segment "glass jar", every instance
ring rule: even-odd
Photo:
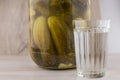
[[[53,69],[68,69],[75,68],[75,57],[74,40],[73,29],[72,20],[75,19],[90,19],[90,1],[88,0],[29,0],[29,24],[30,42],[30,52],[31,56],[35,63],[44,68]]]

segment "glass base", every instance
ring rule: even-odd
[[[106,74],[104,73],[92,73],[88,72],[90,73],[78,72],[78,76],[82,77],[91,78],[100,78],[104,76]]]

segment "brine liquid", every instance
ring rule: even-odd
[[[76,58],[77,67],[78,75],[85,77],[87,76],[88,77],[100,77],[104,76],[105,68],[105,63],[106,59],[105,61],[106,54],[107,44],[106,46],[107,42],[107,32],[98,32],[82,31],[74,31],[75,44]]]

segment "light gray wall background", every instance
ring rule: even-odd
[[[28,43],[28,27],[27,23],[28,17],[28,13],[27,0],[0,0],[0,55],[27,55],[29,54]],[[111,19],[111,27],[109,35],[109,39],[108,41],[109,45],[108,52],[111,53],[120,53],[120,0],[100,0],[100,3],[102,15],[103,19]]]
[[[111,21],[111,26],[109,34],[108,43],[109,44],[108,51],[110,53],[120,53],[120,0],[100,0],[101,10],[102,14],[102,18],[105,19],[110,19]]]

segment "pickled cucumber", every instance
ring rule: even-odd
[[[58,51],[58,55],[60,59],[60,62],[66,61],[64,60],[68,58],[66,54],[67,54],[67,33],[66,24],[59,18],[55,16],[51,16],[50,18],[49,16],[48,22],[49,26],[52,36],[54,42],[57,50]]]
[[[52,43],[52,39],[51,39],[48,27],[47,22],[47,18],[43,16],[38,17],[35,21],[33,31],[33,37],[36,45],[37,45],[41,52],[40,55],[41,53],[42,62],[43,60],[43,65],[50,66],[58,65],[57,64],[58,62],[56,58],[57,58],[56,55],[56,53],[54,52],[56,52]]]

